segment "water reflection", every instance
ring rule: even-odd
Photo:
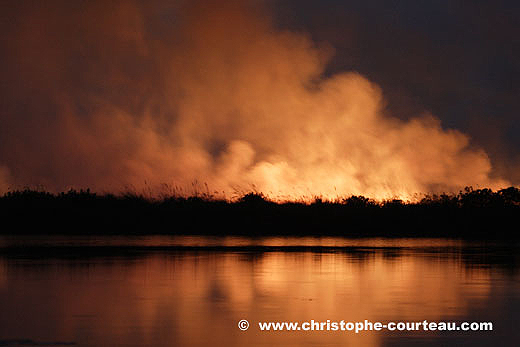
[[[156,247],[169,247],[174,246],[197,247],[219,246],[224,247],[256,246],[273,247],[296,247],[300,246],[315,247],[368,247],[372,248],[383,247],[397,247],[401,248],[410,247],[459,247],[464,245],[481,244],[476,242],[472,242],[455,239],[423,238],[353,238],[331,237],[254,237],[232,236],[223,237],[197,236],[172,236],[166,235],[134,236],[117,235],[111,236],[89,235],[73,235],[69,236],[57,235],[22,235],[18,236],[4,235],[0,237],[0,247],[14,246],[18,245],[29,246],[35,245],[40,246],[123,246]]]
[[[43,342],[74,342],[78,345],[134,345],[138,346],[195,345],[367,345],[404,344],[408,341],[439,342],[456,345],[463,341],[487,343],[490,338],[511,342],[518,337],[512,328],[512,322],[519,318],[520,289],[515,256],[498,247],[466,247],[454,240],[428,245],[405,240],[373,241],[376,246],[370,247],[364,240],[319,240],[325,246],[337,245],[338,249],[324,248],[325,252],[295,250],[286,252],[278,250],[260,251],[256,248],[233,248],[251,240],[229,243],[230,248],[206,251],[202,248],[176,248],[154,252],[147,249],[140,254],[120,252],[112,256],[77,257],[20,257],[6,251],[0,263],[0,342],[28,339]],[[376,332],[356,334],[349,332],[260,332],[256,325],[260,321],[301,321],[312,320],[376,321],[472,320],[495,321],[496,331],[481,333],[451,333],[446,336],[430,332],[408,333],[392,333]],[[296,245],[315,246],[311,240],[261,240],[264,246]],[[235,326],[240,319],[247,319],[253,324],[248,331],[242,332]],[[495,261],[501,255],[510,254],[506,261]],[[193,244],[193,239],[185,239],[185,245]],[[216,240],[194,240],[208,244]],[[121,240],[110,240],[122,246]],[[67,246],[78,241],[68,240]]]

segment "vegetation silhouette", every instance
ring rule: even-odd
[[[137,193],[126,193],[122,195],[99,194],[86,190],[72,190],[55,194],[43,191],[27,189],[9,192],[0,197],[0,216],[4,222],[4,227],[0,229],[2,234],[150,234],[245,235],[253,236],[274,235],[305,235],[318,236],[329,235],[353,237],[446,237],[488,239],[519,239],[517,219],[520,215],[520,189],[513,187],[497,191],[468,187],[457,194],[428,195],[417,202],[404,202],[400,200],[377,201],[361,196],[353,196],[332,201],[316,198],[311,203],[297,202],[273,202],[260,193],[248,193],[232,202],[207,195],[186,197],[168,196],[153,200]]]

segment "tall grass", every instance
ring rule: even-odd
[[[497,191],[467,188],[457,194],[428,195],[415,202],[407,202],[395,199],[380,201],[361,196],[353,196],[328,200],[318,197],[310,201],[272,201],[259,192],[246,193],[232,200],[210,192],[207,188],[189,196],[173,187],[168,187],[164,195],[157,197],[146,191],[138,192],[130,189],[120,194],[98,193],[87,190],[71,190],[59,193],[52,193],[41,190],[25,189],[7,192],[0,199],[0,218],[4,223],[0,233],[86,233],[195,234],[287,235],[292,234],[362,236],[405,236],[416,237],[427,236],[452,237],[517,238],[517,225],[520,214],[520,189],[513,187]]]

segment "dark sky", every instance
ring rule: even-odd
[[[325,163],[345,173],[351,167],[349,182],[338,174],[345,187],[359,187],[349,193],[371,193],[396,183],[388,192],[398,192],[402,184],[409,191],[439,187],[458,187],[465,182],[490,182],[489,176],[520,185],[520,2],[508,1],[285,0],[152,0],[148,1],[74,0],[24,0],[0,2],[0,192],[11,186],[42,184],[54,191],[76,185],[104,187],[143,181],[147,177],[157,183],[170,178],[188,181],[196,176],[229,188],[236,183],[223,168],[227,157],[239,158],[242,166],[234,178],[252,177],[275,186],[314,185],[318,193],[323,185],[335,187],[336,182],[320,182],[331,171],[318,163]],[[357,128],[336,121],[350,104],[363,110],[348,117],[362,124]],[[398,142],[410,126],[431,135],[432,141],[424,141],[424,135],[411,135],[406,141]],[[441,129],[436,122],[417,123],[407,121],[429,113],[441,120]],[[367,86],[368,80],[381,88],[385,105],[381,116],[378,92]],[[470,149],[464,141],[448,129],[457,129],[471,137]],[[278,169],[280,180],[293,177],[283,184],[269,180],[274,176],[266,167]],[[315,143],[299,143],[309,132],[315,135]],[[478,151],[483,147],[493,166],[490,174],[486,156]],[[304,152],[305,144],[313,155],[292,152],[295,147]],[[342,88],[342,94],[334,95],[335,82]],[[356,74],[341,74],[353,70],[369,80],[359,79]],[[343,128],[353,136],[349,139],[340,132]],[[451,153],[443,157],[443,144]],[[397,127],[400,135],[390,138]],[[356,143],[355,136],[367,136]],[[321,142],[328,135],[331,143]],[[426,165],[433,165],[428,175]]]
[[[376,0],[326,0],[318,1],[275,1],[278,25],[310,33],[315,41],[328,43],[335,48],[335,55],[329,66],[328,71],[351,70],[358,71],[382,87],[388,103],[388,111],[397,117],[409,117],[426,110],[431,112],[441,119],[444,126],[456,128],[470,134],[477,143],[485,147],[498,169],[519,179],[517,172],[520,152],[520,1],[469,1],[447,0],[428,1]]]

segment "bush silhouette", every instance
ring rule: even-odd
[[[14,234],[24,233],[107,234],[119,233],[158,234],[229,234],[252,235],[337,235],[353,237],[380,236],[494,238],[518,238],[516,230],[509,225],[516,225],[520,211],[520,189],[512,187],[495,192],[489,189],[475,189],[468,187],[457,194],[446,194],[426,196],[418,202],[405,202],[397,199],[378,202],[362,196],[355,196],[329,201],[317,196],[311,204],[300,202],[273,202],[260,193],[247,193],[233,202],[215,199],[208,195],[199,195],[190,197],[168,196],[161,199],[149,199],[134,193],[119,195],[94,193],[89,190],[71,190],[57,194],[36,190],[27,189],[9,192],[0,197],[0,216],[4,222],[11,221],[12,228],[3,227],[0,232]]]

